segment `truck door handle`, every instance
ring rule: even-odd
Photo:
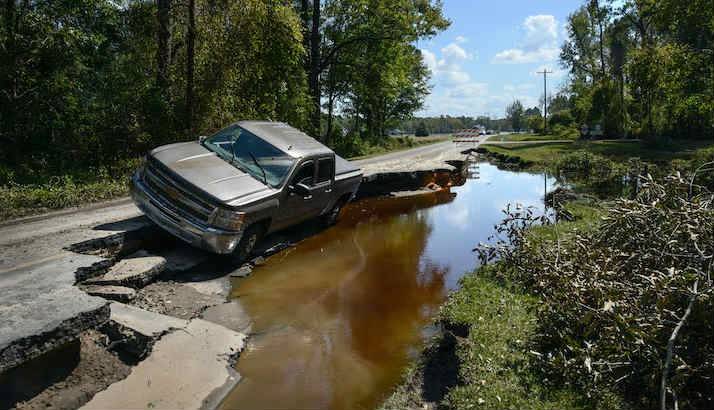
[[[332,188],[329,188],[324,191],[326,193],[330,193],[332,192]]]
[[[309,195],[302,198],[305,200],[309,200],[313,198],[313,196],[311,195]]]

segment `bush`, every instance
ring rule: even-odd
[[[128,194],[128,183],[130,175],[141,164],[141,157],[119,162],[111,167],[95,167],[83,172],[78,172],[56,176],[49,176],[38,173],[26,177],[43,182],[32,182],[18,183],[11,179],[0,186],[0,220],[7,219],[50,210],[83,205],[94,202],[116,198]]]
[[[629,174],[626,166],[611,160],[603,156],[584,150],[579,150],[564,155],[558,158],[553,166],[553,171],[565,181],[574,182],[593,191],[598,194],[604,196],[618,195],[622,193],[625,187],[625,176]]]
[[[557,112],[551,114],[549,118],[549,123],[551,127],[560,126],[569,127],[574,126],[575,120],[570,111],[571,110],[561,110]]]
[[[429,133],[427,129],[426,125],[424,121],[423,121],[421,122],[420,122],[415,131],[415,136],[418,137],[424,137],[429,136]]]
[[[541,364],[548,378],[562,384],[583,388],[595,398],[602,390],[617,389],[637,408],[657,408],[663,393],[670,404],[675,399],[682,408],[709,408],[714,398],[711,381],[714,376],[714,297],[711,278],[714,255],[714,194],[697,186],[690,192],[689,179],[671,175],[662,184],[648,178],[635,200],[618,200],[609,207],[608,214],[592,232],[570,232],[566,242],[558,234],[558,225],[548,228],[556,233],[553,239],[529,234],[529,228],[548,221],[534,216],[531,210],[511,212],[498,230],[508,238],[491,246],[482,245],[478,249],[482,261],[499,260],[509,268],[501,270],[507,279],[524,285],[544,301],[538,316],[537,346]]]

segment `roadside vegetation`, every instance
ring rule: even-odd
[[[475,248],[483,267],[463,278],[460,289],[450,295],[438,318],[445,332],[425,350],[419,362],[407,373],[406,380],[384,404],[384,408],[420,408],[427,402],[449,409],[483,408],[512,408],[545,409],[568,408],[596,409],[709,408],[714,400],[710,382],[714,372],[714,340],[712,271],[714,264],[714,150],[701,150],[690,161],[676,161],[664,176],[645,175],[635,162],[629,171],[620,163],[589,153],[576,153],[557,162],[558,167],[567,166],[577,187],[588,193],[577,195],[561,189],[546,198],[559,217],[556,224],[529,209],[510,207],[498,228],[497,240]],[[606,200],[597,199],[603,186],[612,184],[612,176],[621,181],[628,172],[637,179],[606,190]],[[450,369],[435,372],[430,367],[437,358],[453,356],[454,362]],[[439,395],[429,395],[423,387],[446,382]]]
[[[551,140],[576,140],[579,136],[576,130],[569,128],[561,128],[558,133],[548,134],[545,135],[541,134],[528,133],[522,134],[518,133],[490,136],[488,140],[489,143],[502,142],[535,142]]]
[[[714,146],[714,140],[685,140],[675,141],[665,145],[654,145],[639,140],[603,141],[585,141],[579,140],[572,143],[539,143],[535,140],[533,144],[522,145],[490,144],[481,147],[489,152],[513,158],[515,162],[526,163],[530,166],[540,168],[549,167],[565,156],[577,152],[585,152],[625,164],[632,158],[639,158],[644,161],[660,164],[668,164],[675,160],[688,160],[694,158]]]

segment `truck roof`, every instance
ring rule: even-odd
[[[305,133],[282,122],[266,121],[241,121],[236,124],[261,138],[293,157],[298,158],[315,155],[328,154],[334,153],[331,149],[316,140]]]

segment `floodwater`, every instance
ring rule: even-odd
[[[243,379],[223,404],[224,409],[369,409],[379,404],[397,384],[405,367],[418,353],[433,330],[430,324],[449,291],[456,287],[461,276],[477,267],[477,261],[472,249],[480,242],[486,242],[503,215],[502,211],[508,203],[542,208],[545,183],[543,175],[504,171],[486,163],[470,166],[475,178],[466,180],[463,185],[413,198],[389,198],[364,200],[354,203],[344,210],[339,224],[305,240],[295,247],[272,256],[247,279],[235,280],[233,293],[254,321],[251,338],[236,367]],[[548,180],[547,189],[553,189],[553,180]]]

